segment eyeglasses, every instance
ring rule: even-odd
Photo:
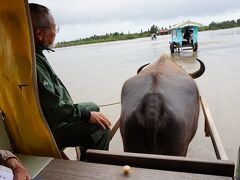
[[[50,29],[51,30],[55,33],[58,33],[60,29],[60,27],[56,25],[53,27],[41,27],[45,29]]]
[[[55,29],[53,31],[56,33],[58,33],[60,29],[60,27],[59,26],[55,26]]]
[[[56,27],[48,27],[48,29],[51,29],[54,33],[58,33],[60,29],[60,27],[56,25],[54,26]]]

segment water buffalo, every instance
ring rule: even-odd
[[[124,151],[129,152],[147,153],[169,155],[186,156],[188,146],[194,135],[197,129],[200,105],[198,88],[193,78],[197,78],[203,74],[205,70],[204,64],[199,59],[200,65],[200,69],[191,75],[187,74],[184,70],[174,63],[170,57],[164,54],[155,63],[151,64],[143,69],[143,67],[139,68],[139,73],[125,82],[122,89],[121,100],[122,103],[120,121],[120,130],[124,147]]]

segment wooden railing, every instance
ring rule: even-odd
[[[118,152],[98,150],[88,149],[86,152],[86,157],[88,162],[107,164],[125,166],[123,165],[128,165],[132,167],[136,167],[152,169],[164,170],[176,172],[181,172],[201,174],[216,175],[221,176],[234,177],[234,167],[235,167],[233,162],[228,160],[202,160],[194,158],[186,157],[174,156],[170,156],[150,154],[134,153],[122,152]]]

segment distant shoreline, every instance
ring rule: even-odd
[[[72,41],[68,41],[60,42],[56,44],[56,48],[60,48],[64,47],[75,46],[90,44],[100,43],[107,42],[119,41],[126,40],[141,38],[147,37],[151,37],[151,34],[155,33],[156,35],[161,36],[167,35],[170,34],[170,30],[166,29],[168,32],[167,34],[161,35],[158,33],[160,29],[158,29],[158,27],[154,25],[150,28],[150,30],[144,32],[138,33],[129,34],[119,33],[117,32],[104,35],[96,35],[82,39]],[[203,26],[199,28],[199,31],[217,30],[222,29],[226,29],[240,27],[240,19],[236,20],[238,21],[230,20],[232,21],[224,21],[220,23],[211,22],[208,26]]]

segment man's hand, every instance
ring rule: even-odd
[[[90,114],[91,112],[91,117],[89,121],[89,123],[96,124],[100,125],[103,129],[110,128],[111,124],[111,122],[102,114],[104,113],[91,111]]]
[[[5,166],[10,168],[10,170],[11,168],[14,174],[14,180],[30,180],[31,178],[24,167],[23,166],[17,159],[13,158],[8,158],[10,159],[7,159],[4,163]]]

